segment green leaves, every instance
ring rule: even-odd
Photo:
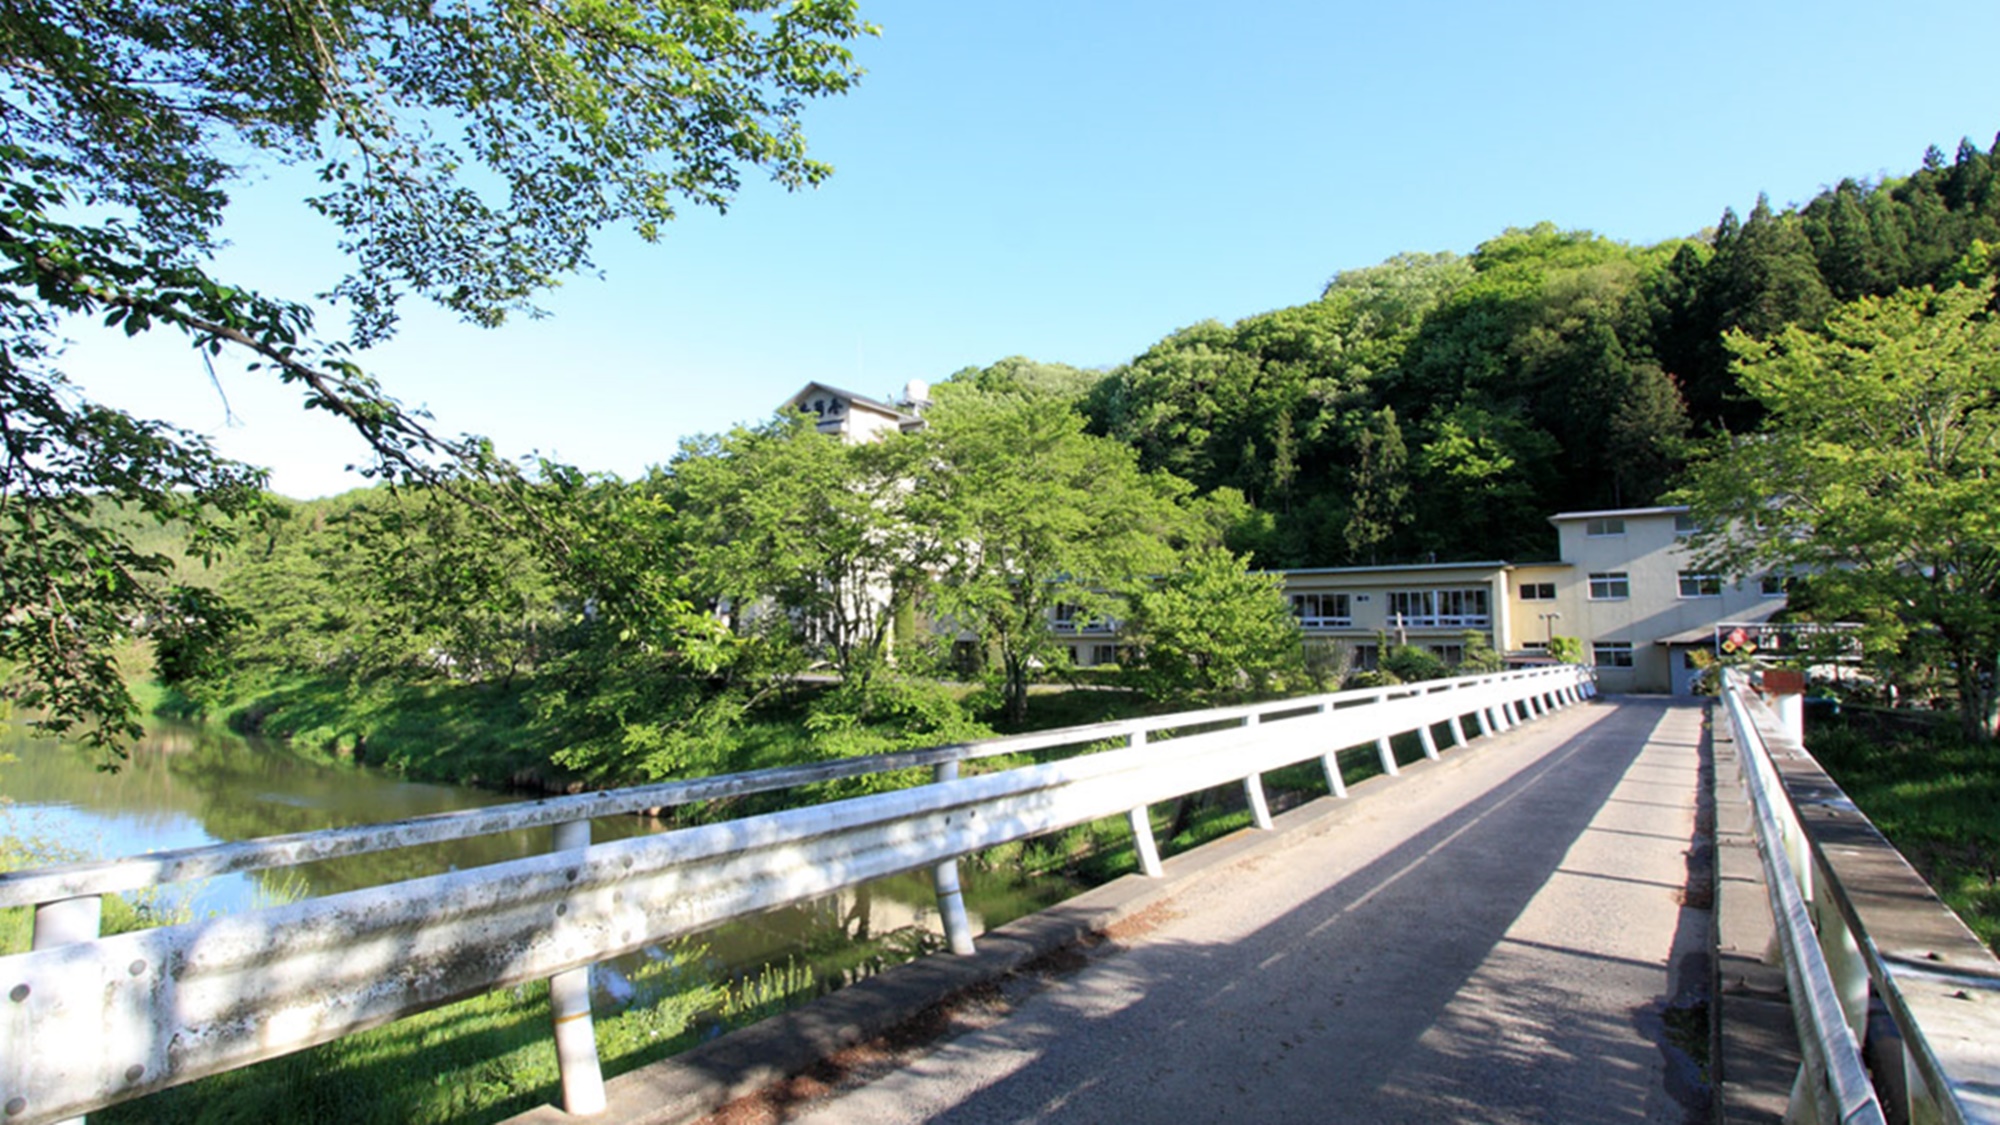
[[[1741,383],[1769,412],[1759,434],[1714,442],[1692,469],[1685,495],[1706,532],[1693,541],[1705,560],[1734,574],[1812,572],[1811,595],[1823,613],[1866,621],[1876,647],[1929,649],[1932,664],[1951,669],[1969,734],[1994,730],[1994,663],[2000,655],[2000,462],[2000,329],[1989,312],[1991,284],[1979,288],[1917,289],[1857,300],[1834,311],[1821,334],[1793,326],[1767,341],[1734,334],[1727,339]]]

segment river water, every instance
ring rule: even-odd
[[[285,746],[206,727],[163,722],[154,724],[117,773],[99,770],[92,750],[50,739],[32,738],[19,724],[0,724],[0,833],[73,858],[115,858],[149,851],[374,822],[500,803],[516,798],[469,788],[407,781],[379,770],[311,757]],[[902,950],[937,946],[942,935],[928,874],[912,873],[884,879],[821,901],[736,922],[699,936],[704,962],[714,975],[744,977],[795,958],[813,968],[823,989],[873,970]],[[166,892],[167,903],[196,918],[514,859],[549,850],[552,830],[543,828],[217,878]],[[977,932],[1059,901],[1076,889],[1064,879],[968,867],[964,874],[967,905]],[[659,822],[634,815],[594,820],[593,841],[619,839],[661,829]],[[598,975],[599,988],[617,995],[622,984],[615,965]],[[882,952],[857,957],[856,942]]]

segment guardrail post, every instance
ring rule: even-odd
[[[1252,813],[1255,826],[1260,829],[1271,830],[1274,825],[1259,774],[1251,774],[1244,779],[1243,786]]]
[[[607,1107],[601,1067],[595,1042],[589,983],[588,965],[556,974],[550,978],[550,1007],[565,1111],[574,1115],[585,1116],[599,1114]],[[590,846],[590,820],[583,819],[554,825],[553,851],[584,851]]]
[[[1148,807],[1143,805],[1128,811],[1128,819],[1134,839],[1141,872],[1148,877],[1157,878],[1163,876],[1163,868],[1156,841],[1151,826]]]
[[[975,952],[974,939],[969,918],[965,907],[956,858],[934,865],[933,878],[940,916],[949,947],[954,954],[968,956]],[[938,783],[958,779],[960,772],[959,762],[938,763],[934,770],[934,778]]]
[[[1397,776],[1399,771],[1395,758],[1390,737],[1386,735],[1377,737],[1376,744],[1378,754],[1384,774],[1391,776]]]
[[[1811,909],[1818,931],[1819,944],[1835,988],[1843,1014],[1858,1043],[1866,1040],[1870,990],[1870,980],[1866,964],[1845,917],[1837,905],[1824,892],[1826,880],[1815,878],[1815,887],[1820,891],[1811,902]]]
[[[1243,783],[1246,799],[1252,812],[1254,825],[1261,830],[1271,830],[1274,826],[1262,784],[1260,774],[1253,773],[1244,779]],[[1243,726],[1246,728],[1260,724],[1261,715],[1253,713],[1244,717]]]
[[[1418,727],[1417,730],[1425,757],[1432,760],[1437,760],[1440,756],[1436,740],[1430,725],[1426,723]]]
[[[1346,798],[1348,794],[1338,759],[1339,748],[1324,753],[1321,757],[1322,766],[1326,777],[1330,795],[1336,798]],[[1322,703],[1318,711],[1323,715],[1330,715],[1333,709],[1331,703]]]
[[[1454,715],[1449,718],[1448,724],[1455,748],[1464,748],[1468,743],[1460,716]]]
[[[92,941],[101,935],[102,895],[87,895],[79,897],[38,904],[34,910],[31,949],[40,950],[62,945]],[[81,1116],[59,1123],[61,1125],[83,1125],[85,1118]]]

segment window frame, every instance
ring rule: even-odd
[[[1621,517],[1596,517],[1585,520],[1585,534],[1587,538],[1604,538],[1624,536],[1627,532],[1625,519]]]
[[[1677,576],[1677,589],[1679,598],[1689,600],[1721,597],[1723,593],[1724,580],[1722,575],[1710,572],[1688,571],[1678,571]]]
[[[1593,665],[1597,667],[1628,668],[1635,667],[1635,651],[1632,642],[1606,641],[1593,641],[1592,652]]]
[[[1630,572],[1593,572],[1588,575],[1588,601],[1621,601],[1630,599]]]

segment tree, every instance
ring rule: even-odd
[[[920,560],[919,539],[901,510],[908,492],[900,440],[859,446],[817,431],[808,415],[794,414],[765,426],[687,442],[671,467],[674,500],[690,542],[692,584],[714,596],[729,596],[740,621],[749,622],[760,612],[773,624],[802,630],[806,643],[833,662],[845,680],[865,699],[869,678],[884,658],[897,594],[907,595],[912,570]]]
[[[1740,576],[1772,571],[1811,573],[1815,600],[1824,613],[1869,621],[1872,644],[1923,650],[1956,684],[1961,719],[1968,737],[1990,742],[1996,723],[1995,659],[2000,657],[2000,467],[2000,327],[1988,310],[1992,283],[1982,287],[1921,288],[1857,300],[1834,311],[1822,333],[1794,325],[1767,342],[1734,333],[1727,340],[1741,384],[1768,412],[1759,433],[1717,441],[1692,464],[1683,498],[1705,531],[1692,541],[1703,562]]]
[[[1648,504],[1663,490],[1675,470],[1689,426],[1685,402],[1675,380],[1655,365],[1645,364],[1634,368],[1626,394],[1611,416],[1602,440],[1614,486],[1614,506],[1636,506]]]
[[[1246,559],[1217,547],[1201,547],[1188,552],[1173,570],[1155,582],[1141,584],[1131,597],[1125,637],[1142,650],[1142,668],[1137,678],[1143,690],[1154,699],[1209,702],[1282,693],[1304,678],[1303,640],[1277,574],[1249,572]]]
[[[353,315],[353,342],[364,346],[392,334],[402,297],[426,297],[482,325],[534,310],[535,295],[590,265],[591,240],[602,225],[625,222],[650,241],[683,203],[726,207],[745,167],[762,167],[790,188],[818,183],[830,169],[807,156],[797,114],[804,99],[844,92],[860,77],[846,44],[869,31],[850,0],[661,2],[610,6],[576,0],[426,6],[364,0],[340,4],[54,0],[0,10],[0,408],[7,463],[0,467],[0,527],[6,549],[0,659],[14,665],[10,688],[60,725],[95,717],[107,739],[129,726],[131,700],[108,674],[107,644],[167,611],[148,576],[170,565],[114,534],[85,532],[75,515],[97,493],[161,519],[184,522],[203,551],[233,535],[229,520],[258,506],[256,471],[220,460],[199,438],[79,399],[61,371],[54,334],[61,316],[96,316],[132,335],[165,326],[209,357],[230,348],[304,390],[306,405],[345,417],[373,444],[385,475],[422,472],[437,454],[498,466],[477,443],[443,442],[371,380],[340,342],[319,339],[309,308],[230,285],[205,271],[231,183],[267,163],[310,166],[324,187],[307,203],[332,223],[355,268],[333,291]]]
[[[1407,467],[1408,455],[1393,407],[1385,407],[1368,416],[1353,439],[1355,464],[1350,474],[1350,509],[1341,535],[1351,561],[1373,565],[1378,561],[1377,550],[1410,516],[1407,506],[1410,489]]]
[[[1116,617],[1126,594],[1145,576],[1161,573],[1172,563],[1171,539],[1185,519],[1175,502],[1186,492],[1185,484],[1164,474],[1141,474],[1130,446],[1083,433],[1083,419],[1061,401],[984,395],[974,388],[941,385],[927,432],[913,442],[920,471],[912,481],[911,520],[931,531],[940,546],[929,593],[934,620],[972,632],[1000,660],[1005,717],[1016,724],[1025,718],[1029,675],[1035,664],[1062,663],[1051,620],[1057,605],[1070,605],[1086,617]]]

